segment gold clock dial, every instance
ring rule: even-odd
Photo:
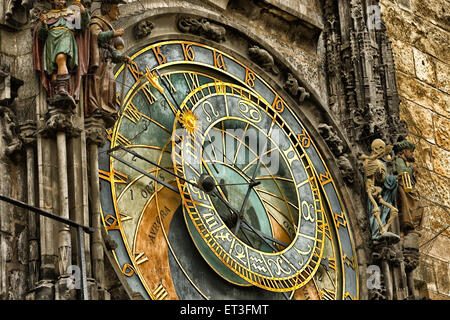
[[[174,134],[172,151],[175,173],[184,179],[177,178],[185,209],[203,241],[223,264],[244,280],[266,290],[286,292],[302,287],[312,278],[320,264],[324,239],[323,227],[324,223],[322,203],[317,181],[311,168],[311,164],[302,148],[301,142],[278,113],[258,97],[240,86],[224,83],[215,83],[201,86],[190,93],[181,106],[174,127]],[[265,191],[270,194],[278,193],[285,203],[267,211],[259,195]],[[198,184],[204,174],[218,187],[207,195]],[[276,238],[286,225],[296,232],[287,243]],[[224,193],[221,185],[229,188],[228,197]],[[192,120],[187,124],[185,120],[187,113]],[[214,141],[211,145],[211,134],[216,131]],[[285,198],[291,193],[289,201]],[[193,96],[202,98],[193,100]],[[274,226],[278,234],[273,233]],[[226,222],[235,219],[231,224]]]
[[[307,130],[279,93],[270,87],[260,76],[236,59],[216,49],[197,43],[182,41],[167,41],[146,47],[132,55],[133,62],[117,72],[116,77],[125,83],[126,92],[119,93],[124,110],[109,136],[108,144],[99,152],[102,210],[105,229],[118,246],[114,253],[116,261],[130,287],[149,299],[351,299],[358,297],[357,271],[352,239],[333,179]],[[205,191],[209,181],[214,190]]]

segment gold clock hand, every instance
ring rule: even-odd
[[[146,72],[145,77],[149,83],[151,85],[162,95],[169,105],[174,115],[177,116],[177,112],[181,112],[181,110],[176,100],[173,96],[171,92],[167,87],[158,69],[154,69],[154,71],[157,75],[153,74],[151,70],[150,70],[147,65],[146,70]],[[166,91],[160,84],[158,80],[158,79],[162,79],[163,84],[166,88],[175,103],[176,109],[173,104],[168,98],[166,95],[165,91]]]

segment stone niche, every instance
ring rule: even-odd
[[[15,29],[25,25],[28,21],[28,10],[30,6],[30,0],[0,0],[0,24],[5,26],[11,28]]]

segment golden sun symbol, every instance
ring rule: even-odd
[[[197,121],[198,121],[197,117],[195,115],[192,111],[188,110],[183,113],[181,118],[181,122],[184,128],[191,134],[193,134],[198,127]]]

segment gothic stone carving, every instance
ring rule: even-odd
[[[30,6],[31,0],[0,0],[3,2],[3,6],[1,6],[4,12],[1,12],[0,23],[8,26],[14,28],[19,28],[24,25],[28,22],[28,9]]]
[[[150,35],[154,27],[154,24],[148,19],[144,20],[143,20],[136,24],[133,29],[135,38],[138,40],[146,37]]]
[[[274,74],[277,75],[279,74],[279,71],[275,64],[274,59],[270,53],[266,50],[259,47],[255,45],[255,46],[250,47],[248,50],[248,54],[251,60],[252,60],[265,70]]]
[[[2,137],[6,144],[5,152],[7,156],[11,156],[18,152],[22,149],[22,142],[19,138],[19,127],[16,120],[14,113],[10,108],[6,107],[0,107],[0,117],[2,120]]]
[[[49,105],[49,109],[45,117],[45,122],[43,126],[38,130],[38,134],[40,134],[45,137],[50,137],[55,135],[58,131],[63,132],[67,134],[72,137],[78,137],[82,131],[80,129],[75,127],[73,121],[73,117],[74,113],[71,108],[60,108]]]
[[[343,152],[345,147],[344,146],[343,142],[337,134],[332,126],[330,126],[324,123],[320,123],[322,124],[319,124],[318,129],[320,134],[324,139],[332,152],[335,156],[340,156]]]
[[[107,134],[105,126],[105,123],[102,117],[97,116],[92,116],[85,119],[85,127],[86,139],[88,143],[94,143],[98,145],[100,147],[104,145],[106,143],[107,139]]]
[[[204,37],[220,43],[221,42],[225,41],[226,29],[223,27],[218,25],[211,22],[205,18],[197,19],[185,17],[179,20],[177,25],[180,31],[186,33],[190,33]]]
[[[299,102],[303,102],[305,99],[310,97],[310,93],[308,93],[304,87],[301,87],[298,83],[298,81],[290,72],[287,79],[284,84],[284,89],[288,91],[291,95],[293,97]]]
[[[319,132],[336,158],[337,158],[337,164],[341,174],[344,180],[350,184],[354,183],[354,176],[355,172],[352,164],[349,159],[349,155],[345,152],[344,154],[345,146],[342,140],[338,135],[332,126],[330,126],[324,123],[320,123],[318,127]]]

